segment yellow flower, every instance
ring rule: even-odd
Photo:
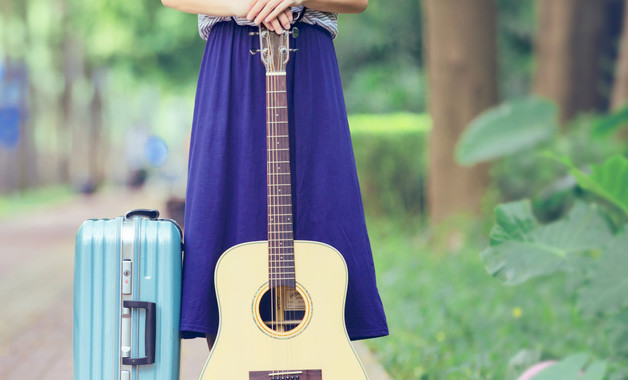
[[[520,318],[522,316],[523,312],[521,308],[517,306],[513,308],[512,313],[513,317],[516,319]]]

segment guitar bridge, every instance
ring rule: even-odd
[[[249,380],[322,380],[322,370],[274,370],[270,371],[249,371]]]

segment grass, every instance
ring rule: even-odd
[[[427,133],[431,127],[431,117],[427,114],[403,113],[393,113],[389,114],[355,114],[349,115],[349,123],[352,134],[366,133],[377,134],[403,134],[420,132]]]
[[[55,186],[31,190],[26,191],[5,196],[0,196],[0,219],[4,219],[18,214],[35,210],[44,207],[57,204],[71,199],[76,193],[68,186]]]
[[[562,275],[536,280],[514,288],[505,286],[486,274],[478,255],[484,244],[474,239],[466,239],[464,246],[449,252],[428,241],[427,234],[417,225],[379,219],[369,219],[368,223],[378,278],[378,284],[387,314],[391,336],[366,342],[375,351],[393,379],[412,380],[511,379],[518,374],[508,374],[508,361],[523,349],[541,350],[544,358],[560,358],[576,352],[605,353],[605,341],[588,332],[595,331],[594,323],[581,319],[575,307],[574,294]]]

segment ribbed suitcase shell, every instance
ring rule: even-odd
[[[121,281],[122,233],[123,224],[127,224],[125,231],[134,231],[132,247],[133,263],[132,296],[134,300],[155,302],[156,306],[156,329],[155,362],[148,365],[132,366],[130,380],[171,380],[179,378],[180,345],[179,332],[181,280],[181,236],[179,228],[171,221],[135,217],[128,220],[123,217],[112,219],[90,220],[83,223],[77,235],[75,257],[74,298],[73,355],[74,380],[119,380],[121,367],[120,350]],[[132,357],[145,356],[145,312],[140,309],[132,309]]]

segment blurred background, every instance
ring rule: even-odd
[[[393,379],[516,379],[537,362],[555,363],[534,379],[572,379],[582,372],[590,379],[628,379],[628,251],[628,167],[627,154],[628,96],[628,4],[623,0],[372,0],[364,14],[340,16],[340,33],[335,42],[380,288],[392,334],[366,344]],[[151,207],[183,223],[187,157],[197,75],[205,44],[198,34],[196,16],[167,9],[157,0],[1,0],[0,11],[0,304],[10,305],[0,312],[0,379],[25,373],[29,365],[17,359],[36,350],[41,363],[36,379],[71,368],[71,302],[73,239],[82,219],[120,216],[129,208]],[[23,334],[37,326],[41,334]],[[53,350],[61,339],[64,350]]]

